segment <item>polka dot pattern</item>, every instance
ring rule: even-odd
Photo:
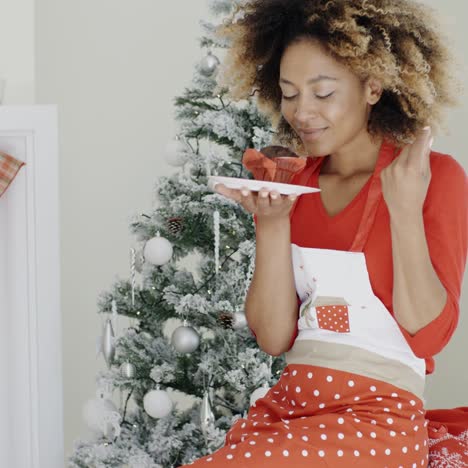
[[[200,468],[206,465],[219,468],[230,466],[246,468],[262,466],[266,461],[268,467],[277,468],[288,466],[301,467],[322,466],[325,461],[329,466],[344,467],[352,463],[362,466],[427,466],[429,445],[427,441],[427,425],[422,401],[410,393],[387,383],[350,373],[314,366],[290,363],[284,370],[277,384],[271,388],[264,397],[256,400],[255,405],[250,408],[246,417],[236,420],[226,435],[226,444],[215,452],[191,463],[191,467]]]
[[[341,305],[339,306],[318,306],[314,308],[317,312],[317,320],[319,328],[326,330],[330,330],[339,333],[349,333],[349,321],[348,306]]]

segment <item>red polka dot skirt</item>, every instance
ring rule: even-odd
[[[423,402],[413,394],[387,383],[355,374],[311,365],[292,364],[287,366],[277,384],[272,388],[249,409],[247,416],[236,421],[226,435],[225,445],[217,451],[186,466],[197,467],[282,467],[348,467],[353,464],[360,467],[379,468],[405,468],[428,467],[428,433]]]

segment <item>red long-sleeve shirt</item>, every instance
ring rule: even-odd
[[[424,225],[431,261],[440,280],[447,292],[447,301],[439,316],[412,336],[400,326],[402,332],[416,355],[426,360],[426,374],[434,372],[434,356],[446,346],[453,334],[458,323],[461,286],[466,263],[468,246],[468,179],[464,169],[452,156],[432,151],[430,158],[431,179],[423,210]],[[370,184],[370,179],[350,203],[337,215],[330,217],[327,213],[321,200],[320,193],[302,195],[299,199],[291,221],[291,242],[302,247],[344,250],[349,250],[358,228]],[[385,201],[382,197],[368,240],[364,248],[371,284],[374,293],[393,315],[392,291],[393,285],[393,264],[389,213]],[[319,168],[311,177],[307,185],[318,188]],[[296,321],[296,329],[291,340],[291,348],[298,333]],[[290,183],[294,184],[300,173],[292,178]]]

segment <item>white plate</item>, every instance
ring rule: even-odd
[[[264,181],[252,179],[237,178],[216,176],[209,176],[208,186],[211,190],[215,189],[216,184],[220,183],[231,189],[236,189],[240,190],[243,186],[254,192],[259,192],[262,188],[266,188],[270,190],[274,190],[284,195],[289,195],[294,194],[298,195],[320,192],[319,188],[310,187],[298,185]]]

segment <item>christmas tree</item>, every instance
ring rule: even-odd
[[[84,406],[83,415],[92,432],[91,439],[77,441],[68,465],[75,468],[126,467],[136,468],[178,467],[214,451],[224,444],[225,435],[237,418],[245,416],[250,405],[276,383],[285,364],[283,357],[271,357],[260,350],[247,326],[243,306],[254,268],[255,250],[255,228],[252,216],[238,204],[214,192],[209,186],[209,175],[252,178],[242,165],[242,155],[247,148],[261,148],[271,144],[274,134],[269,120],[259,112],[254,98],[238,102],[229,101],[228,90],[219,86],[217,79],[221,62],[218,57],[229,45],[216,34],[217,25],[202,21],[203,35],[200,42],[204,58],[196,67],[191,85],[175,102],[175,116],[180,126],[179,134],[166,146],[166,161],[178,169],[171,177],[161,177],[156,183],[157,205],[152,213],[135,216],[131,223],[131,231],[135,238],[135,246],[132,251],[128,278],[119,280],[98,299],[98,311],[103,316],[103,330],[98,345],[109,368],[97,376],[97,393]],[[217,19],[234,21],[235,8],[243,0],[212,0],[209,6]],[[116,336],[115,320],[124,315],[131,325]],[[175,398],[176,393],[184,395],[194,403],[183,411]],[[171,334],[164,331],[171,318],[179,324]],[[189,269],[185,264],[190,255],[196,259]],[[113,402],[116,395],[120,395],[120,407]]]

